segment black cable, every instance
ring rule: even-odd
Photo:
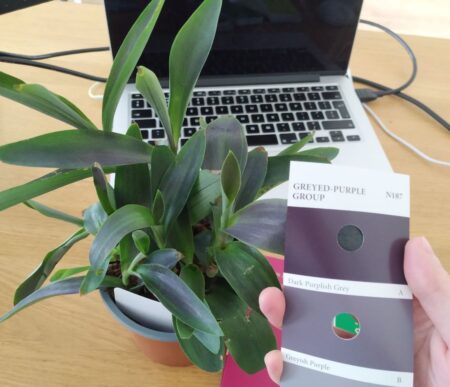
[[[24,59],[31,60],[40,60],[64,56],[79,54],[97,52],[109,51],[111,49],[108,47],[92,47],[90,48],[86,48],[70,50],[60,51],[47,53],[43,54],[33,55],[20,54],[0,51],[0,56],[4,57],[8,57]]]
[[[104,78],[70,69],[63,67],[58,66],[51,64],[33,61],[33,60],[3,56],[0,56],[0,62],[12,63],[17,64],[36,67],[59,72],[74,76],[75,76],[90,80],[105,83],[107,80],[107,78]]]
[[[372,26],[379,29],[383,31],[389,35],[393,38],[404,48],[411,59],[413,68],[412,73],[409,79],[405,83],[400,86],[396,88],[390,88],[388,87],[376,93],[378,97],[389,95],[397,94],[404,90],[412,84],[416,78],[418,69],[417,59],[412,49],[406,41],[400,36],[396,33],[390,29],[378,23],[362,19],[359,21],[364,24]]]

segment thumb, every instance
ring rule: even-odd
[[[405,250],[405,261],[404,265],[405,275],[409,286],[412,292],[417,299],[439,333],[447,345],[450,345],[450,324],[448,323],[450,319],[450,277],[433,251],[428,241],[423,237],[411,239],[407,244]]]

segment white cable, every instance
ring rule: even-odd
[[[362,104],[366,110],[372,117],[376,121],[380,128],[390,136],[407,148],[409,149],[417,155],[422,158],[429,162],[446,167],[450,167],[450,162],[435,159],[429,156],[397,135],[389,129],[386,126],[381,120],[379,116],[366,104]]]
[[[99,100],[103,99],[103,95],[101,94],[93,94],[93,90],[99,85],[100,85],[100,82],[95,82],[89,87],[88,92],[89,97],[93,99]]]

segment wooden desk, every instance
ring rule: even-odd
[[[219,386],[220,376],[205,373],[193,367],[184,369],[170,368],[151,363],[135,347],[126,331],[114,321],[103,306],[98,295],[94,294],[82,298],[75,296],[51,299],[26,310],[0,326],[0,385],[7,387],[43,386],[50,387],[152,386],[170,387],[179,385],[201,387]],[[108,41],[106,25],[102,7],[94,5],[78,5],[55,2],[0,16],[0,50],[31,54],[65,49],[106,45]],[[42,259],[46,253],[65,239],[74,229],[71,225],[47,219],[21,205],[0,213],[0,260],[1,274],[0,313],[9,309],[16,286]],[[450,170],[431,165],[413,155],[376,128],[377,133],[396,171],[412,175],[412,235],[426,234],[450,270],[449,232],[450,228]],[[448,90],[450,83],[450,41],[412,36],[409,40],[417,54],[420,67],[419,77],[409,92],[427,103],[449,119],[450,96]],[[374,103],[373,108],[392,129],[434,157],[450,160],[450,135],[410,105],[390,96]],[[409,63],[404,53],[385,34],[363,31],[358,38],[352,61],[353,72],[395,86],[409,75]],[[86,94],[91,82],[44,70],[0,63],[0,69],[31,82],[39,82],[70,99],[99,124],[101,102],[90,99]],[[5,99],[0,99],[0,144],[64,128],[64,124]],[[82,209],[95,200],[95,194],[90,181],[86,180],[38,199],[67,212],[80,215]],[[55,59],[54,63],[106,77],[111,61],[109,52]],[[0,169],[0,190],[5,189],[44,174],[46,170],[15,167],[1,164]],[[86,264],[88,245],[87,240],[73,249],[63,261],[63,266]]]

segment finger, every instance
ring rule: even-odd
[[[279,384],[281,378],[283,367],[283,363],[281,351],[277,350],[272,351],[267,353],[264,359],[267,369],[269,376],[275,383]]]
[[[281,328],[284,316],[285,310],[285,298],[283,292],[279,289],[275,287],[270,287],[263,290],[260,294],[259,298],[259,302],[260,308],[262,312],[267,318],[271,324],[278,328]]]
[[[433,251],[429,243],[424,237],[413,239],[407,243],[405,250],[405,275],[409,286],[415,296],[445,342],[450,346],[450,277]]]

